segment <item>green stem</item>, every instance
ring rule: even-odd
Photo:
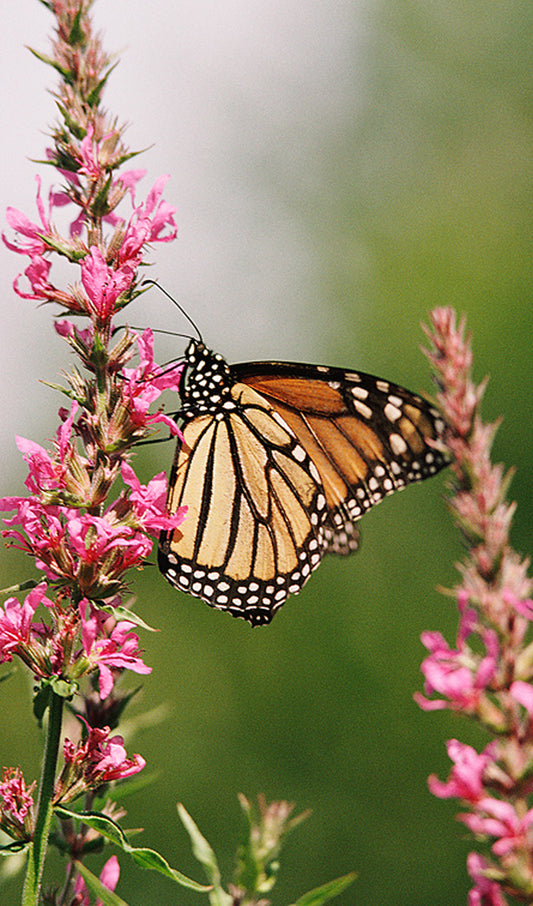
[[[56,775],[56,769],[62,722],[63,698],[50,691],[47,734],[45,746],[37,807],[37,812],[33,842],[30,849],[22,899],[22,906],[38,906],[43,872],[47,849],[50,826],[53,812],[52,802]]]

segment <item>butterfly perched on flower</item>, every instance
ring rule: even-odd
[[[186,349],[182,399],[183,440],[178,441],[169,483],[167,506],[171,515],[181,506],[188,506],[187,516],[179,528],[161,533],[158,561],[162,573],[172,585],[255,625],[268,623],[290,594],[298,593],[326,553],[346,555],[357,548],[359,535],[356,523],[367,510],[393,491],[437,473],[447,462],[445,454],[431,442],[441,440],[445,425],[438,412],[425,399],[383,379],[334,367],[275,362],[257,362],[232,365],[194,338]]]

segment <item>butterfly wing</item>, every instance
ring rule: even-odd
[[[430,443],[442,438],[444,424],[438,412],[425,399],[385,380],[366,374],[325,367],[284,363],[247,363],[232,367],[237,379],[258,392],[286,422],[317,467],[326,497],[327,515],[324,525],[326,551],[346,555],[357,548],[359,535],[354,523],[370,508],[392,492],[436,473],[446,464],[446,457]]]
[[[168,510],[172,514],[179,506],[188,505],[187,517],[179,529],[161,534],[158,565],[166,578],[177,587],[203,599],[213,606],[245,618],[254,625],[268,622],[290,593],[298,592],[322,557],[325,541],[322,525],[326,517],[326,503],[319,475],[313,461],[272,406],[251,388],[237,382],[231,387],[231,404],[216,414],[197,415],[185,423],[182,442],[178,446],[169,484]]]
[[[186,504],[189,513],[180,528],[160,535],[159,568],[173,585],[255,625],[268,622],[290,594],[298,592],[327,551],[347,555],[358,545],[357,519],[386,495],[433,474],[446,464],[445,456],[431,445],[444,432],[444,422],[426,400],[400,387],[370,375],[326,367],[285,363],[246,363],[232,366],[197,342],[192,340],[186,355],[188,372],[183,399],[183,441],[178,443],[169,485],[168,506],[170,514]]]

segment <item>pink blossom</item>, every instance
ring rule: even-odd
[[[504,602],[513,607],[516,611],[529,620],[533,622],[533,600],[526,598],[522,599],[518,597],[510,590],[505,590],[502,595]]]
[[[122,264],[128,260],[138,264],[140,260],[140,253],[144,244],[148,242],[166,242],[171,241],[177,236],[177,229],[173,216],[176,209],[160,198],[169,175],[163,175],[156,182],[150,191],[144,206],[140,205],[136,208],[126,228],[119,254],[119,260]],[[165,228],[169,228],[169,232],[164,234]]]
[[[493,853],[498,856],[506,855],[514,850],[529,847],[528,831],[533,823],[533,809],[528,810],[523,817],[519,817],[510,802],[489,797],[485,797],[477,803],[477,812],[473,814],[463,814],[458,816],[474,834],[498,838],[492,846]]]
[[[139,674],[147,674],[151,672],[151,668],[144,664],[140,655],[138,635],[130,631],[135,625],[128,621],[118,621],[107,637],[104,635],[106,622],[110,619],[108,614],[88,606],[87,600],[83,599],[79,608],[82,624],[82,638],[84,650],[92,667],[99,669],[99,686],[101,699],[105,698],[111,693],[114,682],[114,671],[128,669]]]
[[[16,436],[17,445],[29,467],[29,474],[25,481],[25,485],[31,493],[37,495],[44,491],[52,491],[66,488],[65,475],[67,465],[66,460],[68,455],[72,453],[71,435],[74,419],[79,407],[78,401],[73,401],[70,412],[58,429],[57,434],[57,447],[59,458],[55,459],[40,445],[30,440]]]
[[[64,465],[68,456],[73,450],[71,438],[74,420],[79,408],[79,405],[76,400],[73,400],[70,411],[64,420],[62,425],[60,425],[57,431],[57,444],[60,461]]]
[[[54,328],[59,335],[66,339],[77,339],[88,348],[91,349],[94,341],[94,331],[92,325],[86,329],[81,330],[68,320],[64,319],[64,320],[54,322]]]
[[[34,804],[32,794],[36,784],[34,782],[27,788],[22,772],[19,767],[14,768],[4,768],[0,785],[0,828],[15,839],[28,839],[33,829],[33,822]]]
[[[144,426],[148,424],[162,423],[168,426],[173,435],[179,435],[179,430],[174,420],[162,412],[152,414],[148,412],[150,406],[160,395],[166,389],[179,390],[180,382],[183,369],[183,364],[164,369],[157,365],[154,360],[153,349],[153,331],[148,327],[141,335],[137,336],[139,351],[140,363],[135,369],[123,369],[124,380],[122,390],[133,424],[137,426]]]
[[[81,278],[88,297],[88,313],[96,317],[102,322],[107,322],[113,313],[118,297],[129,289],[135,277],[135,272],[132,266],[124,265],[116,269],[108,266],[99,248],[92,246],[87,256],[81,261]]]
[[[96,181],[103,171],[98,159],[99,143],[93,144],[94,126],[88,125],[87,133],[80,143],[80,157],[81,165],[77,171],[78,175],[84,175]]]
[[[132,565],[149,554],[152,546],[150,541],[141,534],[130,527],[113,521],[105,514],[101,517],[85,514],[71,516],[68,523],[70,546],[82,562],[95,564],[100,562],[110,552],[116,550],[125,564]]]
[[[35,442],[16,436],[17,447],[23,455],[23,459],[29,464],[29,473],[24,485],[32,492],[37,494],[44,490],[56,489],[61,486],[63,469],[53,461],[50,455],[45,449]]]
[[[101,783],[115,781],[138,773],[146,764],[145,760],[138,754],[129,759],[121,736],[117,735],[100,742],[98,749],[93,749],[93,771]]]
[[[15,509],[17,513],[12,517],[3,521],[9,526],[20,525],[24,534],[13,528],[2,531],[3,536],[11,539],[14,546],[34,556],[37,568],[43,570],[48,579],[73,576],[73,564],[65,544],[66,538],[65,521],[78,511],[59,506],[45,506],[36,498],[7,497],[0,499],[0,510],[8,511]]]
[[[19,285],[20,275],[14,280],[13,285],[14,290],[21,298],[41,300],[53,300],[57,294],[56,288],[49,282],[48,278],[51,267],[51,263],[41,255],[33,255],[30,264],[25,268],[24,273],[31,287],[31,292],[24,292]]]
[[[47,586],[46,582],[41,582],[29,592],[22,606],[15,597],[7,598],[0,610],[0,661],[11,661],[13,653],[17,651],[21,645],[26,645],[30,643],[32,628],[32,622],[35,611],[41,603],[50,607],[52,602],[45,595]]]
[[[12,243],[3,235],[3,241],[10,250],[22,254],[26,254],[31,257],[40,256],[49,249],[42,236],[50,235],[51,231],[49,216],[46,215],[41,196],[41,188],[42,184],[41,177],[36,175],[37,188],[36,204],[41,221],[40,225],[33,222],[23,213],[11,207],[6,208],[6,218],[9,225],[20,237],[24,237],[26,242],[20,245]]]
[[[458,602],[461,615],[457,635],[457,648],[453,650],[439,632],[424,632],[421,636],[422,642],[431,654],[423,662],[421,668],[425,678],[425,690],[428,695],[437,692],[446,699],[430,700],[418,694],[414,697],[421,708],[428,711],[450,707],[456,710],[466,711],[470,713],[476,711],[482,694],[494,678],[498,664],[499,646],[498,637],[494,630],[480,628],[474,611],[466,606],[466,596],[462,595]],[[466,644],[466,640],[476,629],[485,646],[486,655],[481,658],[473,653]]]
[[[58,782],[58,794],[56,800],[66,801],[83,790],[94,789],[106,783],[125,778],[139,772],[147,764],[140,755],[128,756],[121,736],[110,737],[110,727],[96,728],[88,727],[87,738],[76,745],[66,738],[63,751],[65,765]]]
[[[81,565],[101,566],[102,577],[117,579],[131,566],[137,566],[151,552],[152,542],[142,531],[117,519],[113,504],[103,516],[80,513],[78,509],[55,505],[43,505],[36,496],[26,498],[15,497],[0,499],[0,510],[16,510],[15,515],[3,521],[10,527],[2,532],[3,536],[9,538],[14,546],[33,556],[37,566],[51,581],[62,577],[77,582]],[[85,593],[90,594],[91,586],[84,584]],[[89,582],[89,574],[85,574],[84,581]],[[21,526],[20,532],[15,526]]]
[[[471,852],[467,858],[467,868],[471,878],[475,883],[475,887],[469,892],[468,901],[468,906],[507,906],[507,902],[501,892],[500,886],[493,880],[487,877],[485,873],[489,868],[489,865],[485,859],[476,852]]]
[[[120,866],[116,856],[111,856],[104,865],[100,874],[100,880],[102,884],[107,890],[114,891],[118,882],[120,874]],[[74,889],[76,906],[90,906],[90,896],[82,876],[78,874],[76,880]],[[103,906],[102,901],[97,899],[94,906]]]
[[[521,680],[517,680],[511,684],[509,691],[516,701],[525,708],[528,713],[530,718],[533,718],[533,684]]]
[[[146,175],[146,169],[135,169],[133,170],[125,171],[117,175],[117,183],[119,183],[130,192],[132,202],[134,202],[136,184]]]
[[[449,779],[446,783],[439,780],[434,774],[428,778],[428,783],[431,793],[440,798],[447,798],[456,797],[471,803],[476,803],[484,796],[485,792],[483,784],[484,773],[488,765],[493,763],[497,750],[497,743],[493,742],[488,745],[480,755],[475,749],[456,740],[457,739],[448,740],[447,747],[448,755],[454,763]]]
[[[133,505],[137,519],[147,532],[156,536],[163,530],[171,530],[181,524],[187,511],[187,507],[178,508],[177,512],[171,516],[166,514],[167,483],[165,472],[160,473],[150,480],[147,486],[141,484],[130,465],[123,461],[121,468],[122,479],[132,489],[127,500]]]

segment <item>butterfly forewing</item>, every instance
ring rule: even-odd
[[[382,379],[334,368],[286,363],[248,363],[232,366],[197,342],[192,340],[186,353],[187,381],[183,394],[183,441],[178,443],[169,485],[168,508],[171,514],[186,504],[189,513],[179,529],[161,534],[159,566],[171,584],[256,625],[268,622],[290,594],[298,592],[326,552],[345,554],[357,549],[359,534],[355,524],[363,513],[393,491],[432,475],[446,464],[445,456],[432,444],[441,438],[445,426],[436,410],[424,399]]]
[[[426,400],[398,386],[367,374],[344,371],[340,369],[281,363],[258,363],[233,366],[240,380],[254,388],[284,419],[310,455],[320,474],[326,496],[330,523],[353,536],[353,523],[368,509],[392,492],[436,473],[446,464],[446,457],[431,444],[441,438],[444,426],[439,414]]]

